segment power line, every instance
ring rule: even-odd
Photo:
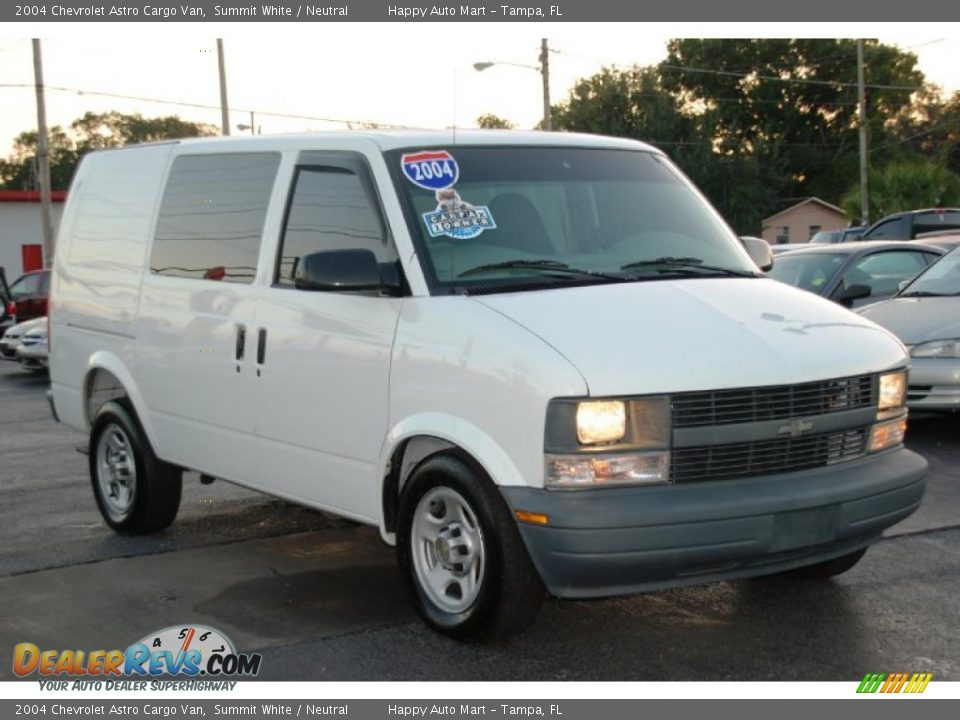
[[[220,106],[206,104],[130,95],[59,86],[45,85],[46,90],[75,93],[79,95],[86,95],[170,105],[175,106],[214,110],[220,111]],[[349,125],[373,125],[383,127],[399,129],[423,129],[418,127],[354,119],[333,118],[309,115],[237,108],[233,111],[246,113],[253,112],[259,115],[282,118],[309,120]],[[0,88],[33,88],[33,84],[19,83],[0,83]]]
[[[780,82],[835,87],[844,87],[857,88],[857,82],[848,82],[802,78],[786,78],[775,76],[711,69],[675,65],[659,64],[656,68],[686,72],[738,77]],[[864,87],[874,89],[907,90],[914,92],[921,91],[922,87],[914,86],[871,84],[865,84]]]

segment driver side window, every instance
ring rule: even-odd
[[[281,240],[275,280],[275,286],[293,288],[296,269],[304,256],[322,251],[364,249],[372,251],[380,263],[396,261],[397,254],[389,238],[378,207],[367,184],[351,169],[336,167],[302,167],[297,169],[289,208]]]

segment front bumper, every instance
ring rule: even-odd
[[[960,410],[960,359],[922,358],[912,358],[911,363],[907,403],[910,408],[932,410]]]
[[[572,491],[550,491],[526,487],[501,487],[510,509],[548,514],[549,526],[519,523],[520,532],[533,561],[549,591],[558,597],[579,598],[615,595],[775,573],[844,555],[870,544],[887,528],[917,510],[924,492],[927,462],[916,453],[900,448],[865,458],[814,470],[767,477],[677,485]]]

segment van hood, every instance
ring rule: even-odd
[[[886,330],[830,301],[770,279],[698,278],[576,287],[472,297],[474,299],[528,329],[556,349],[581,371],[592,396],[678,392],[742,387],[790,384],[869,373],[905,366],[908,358],[902,344]]]

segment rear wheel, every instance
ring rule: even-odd
[[[515,522],[498,490],[488,479],[461,458],[446,455],[430,457],[414,470],[402,493],[398,523],[398,558],[420,616],[434,629],[458,639],[488,640],[504,638],[522,631],[536,619],[545,593],[541,581],[527,554]]]
[[[94,421],[90,439],[89,466],[93,491],[99,510],[109,526],[118,532],[147,533],[164,529],[172,523],[178,513],[182,487],[182,469],[157,459],[133,413],[123,401],[111,401],[102,406]]]

